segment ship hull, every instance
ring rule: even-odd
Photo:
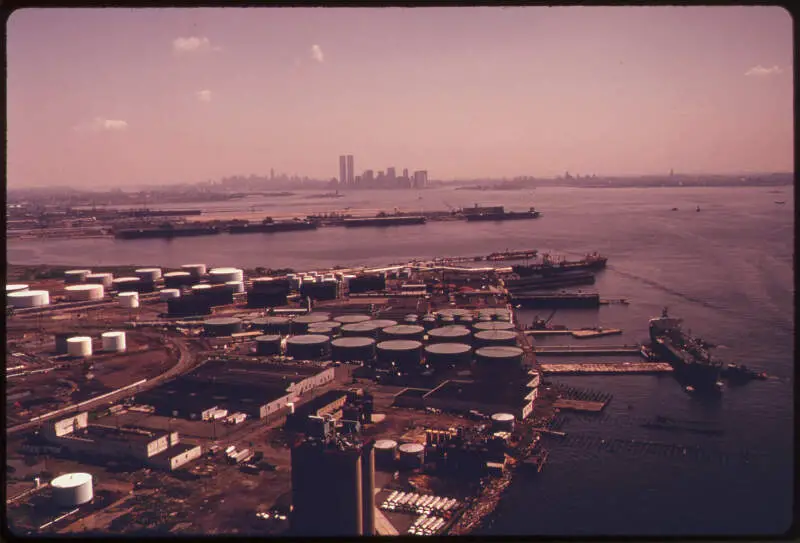
[[[680,381],[697,389],[708,392],[718,390],[717,383],[721,376],[721,370],[719,366],[688,361],[685,358],[691,355],[682,355],[675,347],[670,346],[669,341],[657,335],[651,335],[652,343],[651,347],[657,357],[671,364],[674,369],[676,378]]]
[[[232,234],[253,233],[271,233],[297,231],[316,230],[318,226],[313,223],[269,223],[267,224],[240,225],[228,227],[228,232]]]
[[[512,267],[513,272],[523,277],[539,274],[546,275],[550,275],[578,271],[596,271],[605,268],[607,262],[607,258],[599,258],[599,259],[570,262],[566,262],[561,264],[537,264],[526,266],[516,266]]]
[[[120,230],[115,233],[115,237],[119,239],[135,239],[158,238],[190,237],[195,236],[215,235],[219,233],[219,229],[212,227],[207,228],[165,229],[142,229]]]
[[[494,221],[517,220],[535,219],[540,217],[540,212],[526,212],[518,213],[510,212],[508,213],[495,213],[481,214],[467,215],[465,219],[469,222],[482,221]]]
[[[387,226],[414,225],[421,224],[425,224],[426,220],[425,217],[389,217],[385,218],[355,219],[345,219],[342,224],[346,227],[364,227]]]

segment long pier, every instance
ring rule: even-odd
[[[539,367],[543,374],[550,375],[576,375],[609,374],[643,374],[666,373],[672,372],[673,368],[670,364],[661,362],[637,363],[625,362],[607,362],[603,363],[558,364],[540,364]]]
[[[549,346],[545,348],[536,348],[535,353],[540,356],[563,355],[573,355],[577,354],[582,355],[637,355],[641,356],[641,346],[631,346],[627,345],[617,346],[589,347],[566,345],[568,346]]]

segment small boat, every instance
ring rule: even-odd
[[[695,392],[695,388],[693,386],[689,385],[685,387],[685,391],[689,393],[693,393]]]
[[[785,204],[785,201],[775,201],[775,204],[781,205]]]
[[[696,209],[696,212],[700,212],[700,206],[698,205]]]
[[[673,206],[672,211],[678,211],[678,208],[676,207],[674,207]]]

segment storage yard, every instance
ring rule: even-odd
[[[542,386],[542,373],[648,371],[647,365],[538,366],[534,349],[517,323],[503,280],[515,276],[510,268],[460,268],[433,262],[370,270],[325,270],[264,276],[235,268],[188,264],[174,271],[149,266],[122,270],[59,270],[60,277],[38,278],[35,272],[14,269],[8,276],[7,340],[8,416],[8,517],[17,533],[108,533],[299,534],[291,518],[306,515],[315,491],[291,472],[303,449],[313,465],[339,465],[350,450],[361,467],[358,513],[349,522],[348,497],[329,525],[347,524],[346,533],[415,534],[469,533],[493,508],[517,465],[530,456],[547,458],[538,437],[559,404],[564,409],[600,410],[611,398],[576,398]],[[652,362],[652,371],[666,371]]]

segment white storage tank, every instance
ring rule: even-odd
[[[135,270],[135,275],[145,282],[151,283],[155,282],[162,277],[162,270],[159,268],[141,268]]]
[[[74,270],[68,270],[64,272],[64,279],[65,283],[69,284],[82,283],[86,281],[86,277],[91,274],[91,270],[85,269],[78,269]]]
[[[8,294],[12,292],[16,292],[28,290],[29,286],[30,285],[20,284],[10,284],[6,285],[6,293]]]
[[[49,292],[44,290],[26,290],[8,293],[7,296],[8,303],[13,307],[18,308],[23,308],[40,307],[48,305],[50,304]]]
[[[182,270],[190,273],[194,278],[199,279],[205,276],[207,272],[206,264],[185,264],[180,266]]]
[[[382,440],[377,440],[374,445],[374,451],[376,467],[380,469],[393,470],[395,466],[398,444],[396,441],[389,439],[384,439]]]
[[[211,289],[211,286],[207,284],[196,284],[198,285],[193,285],[191,288],[191,292],[194,294],[200,294],[207,293],[208,290]]]
[[[128,308],[139,308],[139,296],[138,292],[120,292],[117,298],[119,302],[121,307]]]
[[[229,281],[225,283],[225,284],[231,288],[234,293],[243,293],[245,290],[243,281]]]
[[[103,272],[101,273],[92,273],[85,276],[85,282],[89,283],[102,284],[106,288],[112,287],[113,277],[113,273]]]
[[[87,357],[92,355],[92,338],[87,336],[78,336],[67,339],[67,352],[70,356],[79,357]]]
[[[212,283],[221,284],[233,281],[243,281],[244,277],[243,270],[236,268],[214,268],[209,272],[209,276]]]
[[[104,286],[101,284],[79,284],[65,287],[65,292],[67,300],[72,301],[83,301],[102,300],[105,294]]]
[[[500,431],[509,432],[513,431],[515,422],[515,418],[513,414],[507,413],[496,413],[491,416],[492,428],[495,431]]]
[[[51,483],[54,501],[60,506],[65,507],[75,507],[90,502],[93,498],[93,487],[92,476],[87,473],[69,473],[54,478]]]
[[[423,445],[418,443],[408,443],[399,446],[399,459],[401,464],[408,468],[413,469],[420,468],[424,463],[424,457],[425,449]]]
[[[165,301],[170,299],[179,298],[180,296],[180,289],[173,289],[162,289],[159,294],[160,301]]]
[[[126,349],[126,335],[124,331],[111,331],[102,333],[101,337],[102,339],[102,347],[104,351],[111,352],[124,352]]]
[[[190,285],[194,283],[196,279],[189,271],[174,271],[172,272],[168,272],[163,275],[164,283],[167,288],[177,288]]]

